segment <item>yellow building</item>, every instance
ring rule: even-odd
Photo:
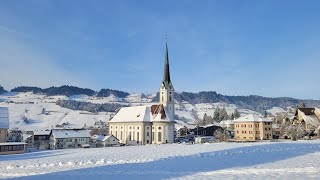
[[[244,116],[234,120],[234,134],[235,140],[244,141],[269,140],[273,139],[272,124],[272,120],[267,119],[254,114],[250,114],[245,116]]]

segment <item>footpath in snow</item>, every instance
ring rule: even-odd
[[[83,149],[76,149],[43,151],[23,154],[0,156],[0,178],[27,179],[44,179],[48,180],[55,179],[113,179],[210,179],[214,178],[219,179],[225,178],[232,179],[300,179],[318,179],[320,176],[320,140],[311,141],[251,143],[221,143],[192,145],[178,144],[137,146],[118,147]]]

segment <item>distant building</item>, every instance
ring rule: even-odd
[[[50,135],[51,131],[34,131],[34,147],[40,150],[42,150],[49,149],[49,145]]]
[[[223,120],[220,122],[220,126],[225,129],[229,131],[233,131],[234,129],[234,124],[233,120]]]
[[[94,144],[95,142],[96,147],[106,147],[111,146],[120,145],[120,143],[118,139],[112,135],[105,136],[103,135],[94,135],[96,136],[92,137]]]
[[[8,134],[9,124],[9,117],[8,108],[6,107],[0,107],[0,143],[5,142],[6,142]]]
[[[176,138],[186,137],[189,133],[190,134],[191,129],[190,129],[185,126],[180,128],[176,131]]]
[[[304,126],[306,131],[315,131],[320,125],[320,108],[298,108],[295,113],[294,119],[293,120],[293,124],[300,124]]]
[[[23,132],[21,130],[15,129],[11,129],[10,131],[9,129],[7,140],[7,142],[23,142]]]
[[[33,147],[34,143],[34,132],[32,131],[24,131],[22,137],[23,135],[23,141],[21,141],[27,143],[26,147],[29,148],[29,147]]]
[[[260,117],[257,115],[253,114],[249,114],[249,115],[244,116],[234,120],[234,131],[235,135],[234,136],[235,140],[247,141],[264,140],[269,140],[273,139],[272,122],[272,120],[266,118]]]
[[[165,65],[164,68],[164,74],[160,89],[159,104],[154,105],[150,106],[143,106],[129,107],[121,108],[109,122],[109,133],[121,141],[119,142],[121,143],[133,145],[152,144],[173,143],[174,141],[174,125],[175,121],[174,116],[174,103],[174,89],[170,77],[168,50],[166,45]]]
[[[8,107],[0,107],[0,155],[12,154],[21,153],[25,152],[26,144],[27,143],[17,142],[6,142],[8,139],[9,120],[9,118]]]
[[[80,148],[84,146],[89,144],[91,136],[89,132],[89,130],[77,129],[55,129],[51,130],[49,143],[50,145],[50,149],[59,149],[76,148]]]
[[[223,129],[221,127],[213,124],[208,125],[202,126],[192,129],[191,131],[194,135],[199,136],[213,136],[215,131],[219,129]]]
[[[7,142],[5,143],[0,143],[0,155],[14,154],[23,153],[25,152],[26,144],[27,143],[19,142]]]

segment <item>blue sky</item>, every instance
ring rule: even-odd
[[[154,93],[158,91],[162,78],[165,48],[165,38],[167,32],[172,79],[176,90],[194,92],[211,90],[228,95],[259,95],[271,97],[289,96],[291,97],[320,99],[319,69],[320,65],[320,1],[314,0],[302,1],[287,0],[247,1],[230,0],[222,1],[207,0],[197,1],[178,0],[174,1],[154,1],[132,0],[110,1],[58,0],[52,1],[36,0],[2,0],[0,6],[0,84],[7,89],[20,85],[47,87],[67,84],[96,89],[109,88],[135,92]]]

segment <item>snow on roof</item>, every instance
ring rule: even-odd
[[[236,122],[271,122],[273,121],[267,118],[261,117],[255,114],[248,114],[248,115],[241,117],[233,121]]]
[[[8,107],[0,107],[0,128],[9,129],[9,118],[8,111]]]
[[[5,143],[0,143],[0,146],[11,145],[25,145],[28,143],[18,142],[7,142]]]
[[[306,124],[311,125],[316,127],[320,125],[320,119],[319,121],[316,115],[307,115],[302,111],[299,110],[302,116],[302,117]]]
[[[89,132],[89,130],[73,129],[53,129],[51,132],[54,138],[60,138],[58,139],[65,138],[90,138],[91,136]]]
[[[220,123],[221,126],[234,124],[233,120],[222,120]]]
[[[167,115],[165,109],[162,104],[156,104],[158,105],[144,106],[124,107],[119,110],[119,112],[108,122],[143,122],[162,121],[173,122],[175,121],[168,116]]]
[[[34,135],[50,135],[50,132],[52,131],[34,131]]]
[[[143,121],[150,122],[151,113],[150,108],[147,107],[149,106],[135,106],[133,107],[127,107],[121,108],[117,114],[109,121],[112,122],[129,122],[134,121],[139,122]]]

